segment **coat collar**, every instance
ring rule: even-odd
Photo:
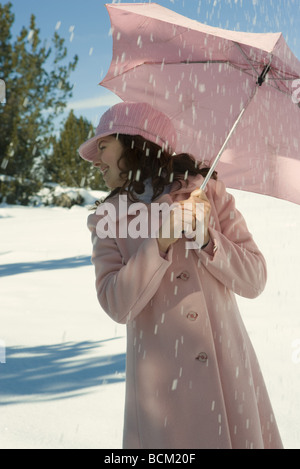
[[[200,187],[204,179],[202,175],[197,175],[181,181],[182,188],[177,181],[173,182],[171,189],[169,193],[160,195],[153,203],[160,203],[158,204],[166,203],[170,205],[175,202],[181,200],[188,198],[189,194]],[[125,208],[125,205],[129,206],[135,203],[139,203],[146,204],[142,201],[134,202],[127,197],[123,193],[123,196],[116,195],[108,199],[104,204],[113,204],[116,210],[116,215],[118,220],[120,213],[120,208],[122,205],[122,214]],[[123,197],[121,205],[120,202],[120,197]]]

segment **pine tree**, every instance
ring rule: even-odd
[[[46,43],[41,44],[40,31],[37,27],[35,16],[31,14],[29,28],[23,27],[16,39],[12,40],[11,30],[14,20],[11,3],[0,4],[0,79],[4,80],[6,85],[6,105],[0,105],[0,174],[5,175],[5,183],[0,180],[0,196],[6,193],[17,201],[26,203],[31,192],[35,190],[39,182],[39,168],[42,156],[46,154],[50,143],[49,136],[54,129],[54,122],[56,118],[66,105],[66,100],[72,96],[72,86],[69,81],[70,73],[75,69],[78,59],[76,55],[72,62],[66,63],[67,50],[64,44],[64,40],[55,31],[50,48]]]
[[[51,153],[45,160],[45,179],[52,182],[71,187],[81,187],[99,190],[104,189],[105,186],[100,172],[96,172],[92,166],[85,161],[81,159],[78,153],[78,149],[81,143],[82,143],[93,135],[93,128],[90,122],[86,119],[82,117],[76,117],[73,111],[70,111],[58,138],[54,139],[53,144],[53,149]]]

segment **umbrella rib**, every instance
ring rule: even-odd
[[[269,76],[268,80],[271,81],[278,81],[276,80],[283,81],[293,81],[300,78],[300,77],[293,78],[289,78],[279,77],[279,76],[275,78],[270,78]]]
[[[272,69],[271,70],[271,74],[272,72],[273,76],[268,76],[268,78],[266,82],[267,85],[275,89],[280,92],[289,96],[291,95],[291,91],[290,90],[285,82],[291,81],[295,81],[296,77],[285,78],[277,74],[277,77],[276,74],[276,70]],[[280,83],[278,82],[282,82],[280,88]]]
[[[137,67],[144,65],[176,65],[183,64],[181,65],[198,64],[226,64],[236,69],[253,77],[251,73],[237,64],[234,63],[229,60],[200,60],[196,61],[188,60],[177,62],[173,62],[157,61],[158,62],[152,61],[144,62],[136,66]],[[260,72],[255,68],[245,53],[239,45],[238,43],[237,45],[244,56],[244,57],[251,68],[255,73],[255,76],[258,77],[260,76]]]
[[[213,60],[193,61],[185,60],[187,61],[175,62],[164,62],[160,61],[156,62],[152,61],[144,62],[135,66],[135,68],[145,65],[165,65],[163,66],[172,65],[176,65],[183,64],[181,65],[198,64],[226,64],[252,77],[253,77],[253,74],[248,71],[237,64],[234,63],[229,60]],[[252,66],[256,76],[260,76],[257,70]]]
[[[290,93],[281,89],[278,83],[278,79],[280,81],[291,81],[295,79],[295,77],[271,77],[268,76],[268,78],[267,84],[271,87],[284,94],[289,95]],[[260,79],[261,75],[259,73],[255,68],[242,48],[239,43],[234,42],[234,43],[240,51],[245,59]],[[271,67],[271,63],[273,58],[273,56],[271,53],[269,63],[265,68],[262,73],[266,70],[266,74],[264,75],[262,83],[265,82],[266,75],[267,75],[269,71],[272,71]],[[270,83],[268,83],[269,79],[275,82],[275,86]],[[249,73],[244,70],[242,71],[249,74]]]
[[[269,87],[270,86],[278,90],[278,91],[287,92],[288,90],[288,89],[285,83],[282,83],[282,85],[285,89],[287,91],[282,90],[279,83],[278,84],[278,80],[280,80],[280,78],[276,76],[276,74],[274,70],[271,70],[271,74],[274,76],[268,77],[268,81],[270,78],[275,83],[275,87],[273,84],[269,83]]]
[[[188,60],[178,62],[178,61],[173,62],[157,61],[152,61],[144,62],[138,65],[138,66],[145,65],[170,65],[187,64],[185,65],[194,64],[204,64],[215,63],[230,64],[230,61],[226,60],[200,60],[196,61]]]
[[[197,64],[204,63],[202,64],[211,63],[226,63],[231,63],[227,60],[214,60],[192,61],[186,60],[179,63],[190,64]]]
[[[251,67],[258,77],[260,75],[259,73],[253,65],[244,51],[241,47],[237,42],[233,42],[235,45],[239,50],[242,54],[245,59]]]
[[[249,64],[253,70],[254,70],[258,77],[258,84],[262,85],[265,81],[266,77],[268,73],[271,69],[271,64],[273,57],[272,53],[270,55],[269,64],[266,66],[261,74],[256,70],[252,63],[249,59],[244,51],[238,43],[234,42],[234,43],[240,51],[245,59]],[[289,94],[288,93],[280,89],[280,88],[277,82],[278,78],[273,77],[275,78],[269,78],[275,82],[276,86],[272,85],[269,83],[267,84],[272,87],[285,94]],[[288,78],[284,80],[290,80],[290,78]]]
[[[271,82],[266,82],[266,86],[267,85],[284,94],[288,96],[292,95],[290,91],[286,91],[282,89],[281,90],[277,82],[276,83],[276,79],[272,79],[275,81],[276,85],[275,87],[274,84],[269,83]]]

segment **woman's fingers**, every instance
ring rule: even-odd
[[[200,189],[197,189],[191,193],[189,199],[180,202],[181,207],[182,211],[182,219],[184,222],[185,227],[182,228],[187,232],[196,231],[203,230],[205,240],[209,240],[209,234],[208,229],[211,210],[211,204],[204,191]]]
[[[209,200],[206,195],[204,191],[200,189],[196,189],[190,194],[190,198],[197,199],[196,201],[199,202],[206,202],[210,204]]]

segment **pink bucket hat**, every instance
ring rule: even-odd
[[[152,142],[157,144],[172,153],[175,151],[176,143],[176,131],[170,119],[164,114],[146,103],[123,102],[115,105],[105,112],[101,118],[94,137],[88,140],[79,147],[79,153],[82,158],[92,162],[97,154],[97,141],[103,137],[114,134],[139,135]]]

